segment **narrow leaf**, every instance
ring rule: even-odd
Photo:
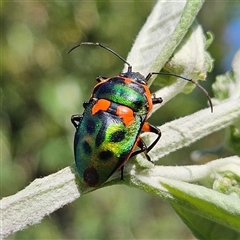
[[[134,71],[138,71],[145,75],[152,71],[159,71],[170,57],[187,32],[194,20],[204,1],[181,1],[174,5],[171,1],[169,2],[158,1],[143,27],[139,33],[131,50],[128,56],[127,61],[133,64]]]

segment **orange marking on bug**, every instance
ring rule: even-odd
[[[138,136],[136,141],[135,142],[131,152],[133,152],[136,148],[141,140],[142,139]]]
[[[132,79],[128,78],[124,78],[124,83],[128,84],[129,83],[134,82]]]
[[[92,108],[92,113],[93,115],[97,113],[99,111],[107,111],[111,104],[111,102],[107,100],[103,99],[99,99],[101,100],[98,100],[94,106]]]
[[[133,111],[129,107],[123,106],[118,106],[116,110],[116,114],[121,117],[125,125],[127,126],[131,125],[134,121],[135,119]]]
[[[144,123],[141,130],[147,132],[151,132],[151,130],[150,126],[148,122],[144,122]]]

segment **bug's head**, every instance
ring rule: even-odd
[[[128,71],[124,73],[121,73],[120,76],[124,77],[129,78],[137,82],[138,83],[142,84],[146,84],[147,83],[146,79],[143,75],[138,72],[132,72],[132,68],[128,68]]]

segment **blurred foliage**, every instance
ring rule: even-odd
[[[22,189],[37,177],[45,176],[73,163],[73,154],[72,147],[74,128],[69,121],[72,114],[83,113],[82,102],[88,98],[95,83],[95,79],[97,75],[108,76],[118,74],[124,66],[121,61],[105,51],[88,47],[82,47],[67,55],[66,53],[72,46],[80,41],[98,41],[114,49],[125,58],[137,34],[154,5],[155,1],[122,1],[3,1],[2,6],[1,17],[2,29],[2,68],[1,94],[2,98],[1,131],[1,173],[2,197],[13,194]],[[97,191],[81,198],[76,202],[57,211],[38,225],[13,235],[9,239],[77,239],[142,238],[179,238],[190,239],[191,235],[182,222],[170,208],[156,197],[148,195],[139,191],[121,186],[115,186]],[[212,76],[224,72],[221,68],[221,62],[227,51],[222,35],[225,28],[228,23],[230,14],[235,4],[211,2],[206,2],[198,17],[206,30],[211,30],[215,36],[215,41],[210,48],[210,52],[216,60],[216,67],[209,80],[204,86],[209,90]],[[201,92],[195,91],[189,96],[181,95],[173,100],[152,117],[150,121],[158,126],[177,117],[186,115],[206,105],[206,99]],[[189,156],[193,149],[214,146],[224,137],[220,132],[170,156],[165,158],[161,164],[183,164],[190,163]],[[188,101],[188,108],[182,106]]]

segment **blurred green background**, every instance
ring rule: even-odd
[[[96,83],[95,79],[97,75],[110,76],[118,74],[123,68],[122,62],[107,52],[93,47],[82,47],[69,54],[65,54],[73,45],[81,41],[101,42],[117,51],[121,56],[126,57],[136,36],[156,1],[7,1],[3,1],[1,13],[2,31],[2,65],[1,99],[2,103],[1,126],[1,197],[14,194],[22,189],[35,179],[55,172],[73,163],[73,144],[74,128],[70,121],[71,114],[82,113],[83,109],[82,104],[89,96],[93,87]],[[158,198],[134,189],[122,186],[102,189],[82,197],[73,203],[64,207],[43,220],[40,224],[30,227],[24,231],[12,235],[7,239],[163,239],[192,239],[192,235],[168,204]],[[239,24],[239,4],[220,2],[206,2],[201,11],[198,18],[206,31],[212,31],[215,36],[215,40],[209,50],[215,59],[215,69],[208,77],[208,81],[201,84],[211,93],[211,85],[215,76],[229,70],[234,46],[227,34],[234,32],[229,27],[231,23],[237,19]],[[200,91],[196,90],[189,95],[180,95],[164,106],[150,119],[151,123],[159,126],[166,122],[191,113],[206,106],[207,99]],[[221,143],[224,138],[223,130],[164,158],[159,164],[173,165],[192,164],[190,155],[193,150],[213,147]],[[213,155],[202,161],[208,161],[219,156]],[[224,156],[229,154],[225,150],[220,156]]]

